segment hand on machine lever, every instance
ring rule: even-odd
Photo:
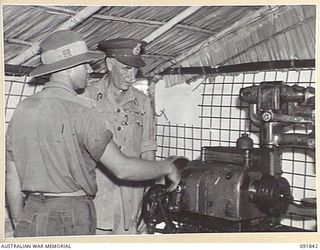
[[[142,212],[142,216],[148,228],[148,233],[152,234],[156,232],[165,233],[165,234],[170,233],[174,233],[176,230],[176,228],[171,217],[169,207],[169,196],[167,191],[169,186],[161,184],[156,184],[149,189],[144,198],[143,203]],[[165,223],[164,229],[156,229],[156,226],[161,223]]]
[[[139,227],[138,231],[145,231],[145,226],[149,229],[154,227],[150,224],[154,224],[160,223],[160,220],[165,222],[167,230],[171,233],[173,232],[172,226],[174,226],[171,219],[167,205],[166,200],[168,199],[167,192],[171,192],[175,190],[179,184],[181,179],[181,175],[179,170],[177,166],[171,168],[172,172],[166,176],[167,177],[160,182],[165,183],[167,185],[161,184],[157,184],[151,187],[146,193],[143,202],[142,212],[138,223]],[[163,162],[166,164],[175,165],[169,158]],[[153,234],[154,232],[148,232]]]
[[[179,165],[177,168],[173,168],[172,173],[166,176],[165,180],[165,184],[156,184],[149,189],[144,198],[143,202],[142,213],[142,217],[146,224],[148,229],[148,233],[152,234],[157,231],[163,233],[173,233],[177,230],[170,215],[169,202],[169,194],[167,193],[174,191],[178,186],[180,182],[181,178],[181,174],[179,170]],[[165,223],[164,229],[156,229],[156,225],[163,222]],[[174,164],[174,160],[170,159],[165,160],[170,164]]]

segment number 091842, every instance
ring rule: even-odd
[[[310,244],[304,243],[302,244],[300,244],[300,248],[303,249],[318,249],[318,244],[312,244],[308,243]]]

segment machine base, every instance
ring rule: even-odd
[[[163,229],[157,229],[153,224],[148,227],[153,229],[153,233],[155,232],[167,234],[188,233],[221,233],[248,232],[313,232],[308,230],[282,225],[280,223],[274,222],[274,218],[267,217],[259,218],[253,220],[243,221],[233,221],[210,216],[207,216],[186,211],[182,211],[178,212],[171,212],[170,215],[172,220],[176,222],[176,226],[174,228],[172,224],[170,226]]]

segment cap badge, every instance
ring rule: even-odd
[[[67,58],[72,57],[72,53],[70,49],[68,48],[69,49],[65,49],[61,51],[62,54],[64,58]]]
[[[96,101],[99,102],[101,101],[103,96],[102,93],[98,93],[97,96]]]
[[[137,47],[134,47],[132,52],[134,56],[135,55],[136,56],[140,54],[141,48],[141,43],[139,43],[135,46]]]

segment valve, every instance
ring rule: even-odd
[[[242,149],[248,150],[253,148],[253,140],[247,135],[249,134],[243,133],[241,137],[237,139],[236,146],[237,144],[237,148]]]
[[[249,135],[245,133],[239,138],[238,139],[236,143],[238,149],[240,149],[244,150],[244,166],[245,168],[249,168],[251,164],[250,155],[250,150],[253,149],[253,140],[248,136]]]

